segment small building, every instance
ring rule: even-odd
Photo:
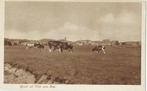
[[[126,42],[120,42],[120,45],[123,45],[126,46],[124,45],[129,46],[141,46],[141,42],[137,41],[130,41]]]
[[[113,46],[114,45],[120,45],[120,42],[118,41],[111,41],[111,45]]]
[[[102,45],[111,45],[111,41],[109,39],[105,39],[102,41]]]

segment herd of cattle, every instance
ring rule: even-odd
[[[52,52],[57,51],[61,53],[63,53],[64,50],[68,51],[72,53],[73,51],[73,46],[74,48],[73,44],[66,42],[51,40],[53,41],[48,41],[47,45],[48,47],[49,52]],[[34,48],[44,49],[46,45],[44,45],[38,42],[34,43],[29,43],[25,44],[25,48],[27,49]],[[104,54],[106,53],[105,50],[105,46],[103,45],[97,45],[93,48],[92,49],[91,51],[95,52],[100,53],[101,50]],[[7,44],[11,45],[9,44],[12,44],[8,42]]]
[[[48,41],[47,47],[48,45],[49,52],[53,52],[57,50],[58,51],[61,53],[65,50],[66,50],[72,53],[73,51],[73,45],[67,42],[55,41]],[[34,48],[32,47],[37,48],[44,49],[45,46],[43,44],[37,43],[29,43],[27,44],[26,45],[26,49],[30,48]],[[97,52],[98,54],[101,50],[105,55],[105,46],[101,45],[99,45],[95,46],[92,50],[93,52]]]

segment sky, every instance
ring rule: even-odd
[[[66,39],[72,41],[81,40],[95,40],[93,41],[106,39],[124,41],[140,41],[141,39],[141,3],[137,3],[121,2],[122,3],[116,2],[30,2],[14,2],[7,1],[5,4],[5,37],[7,38],[22,39],[31,39],[35,40],[47,38],[50,39],[61,39],[68,38]]]

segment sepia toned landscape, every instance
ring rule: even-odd
[[[11,65],[12,68],[14,67],[18,68],[18,69],[10,69],[6,66],[5,79],[5,83],[30,83],[30,81],[32,81],[31,83],[46,83],[44,84],[51,83],[49,84],[54,83],[62,84],[66,83],[71,84],[140,84],[141,60],[141,47],[138,42],[129,42],[125,44],[125,43],[121,45],[116,44],[106,45],[106,54],[101,53],[99,54],[91,51],[94,46],[94,45],[90,44],[85,41],[77,42],[73,42],[74,47],[74,51],[71,53],[68,51],[64,51],[62,54],[57,51],[50,53],[47,46],[43,49],[36,48],[26,49],[24,45],[20,45],[24,43],[23,42],[19,44],[16,43],[19,41],[13,41],[17,44],[15,45],[9,46],[10,45],[5,45],[5,64],[7,65]],[[19,72],[19,68],[20,69],[22,69],[28,72],[34,76],[31,78],[32,76],[29,78],[27,74],[26,77],[21,77],[24,73],[17,73],[17,71]],[[6,74],[11,74],[12,77],[9,79]],[[82,44],[84,45],[79,45],[79,43],[84,43]],[[8,71],[6,70],[10,70],[10,72]],[[15,71],[16,73],[12,72]],[[84,42],[86,43],[85,45]]]
[[[13,2],[7,1],[5,7],[5,27],[4,50],[4,83],[7,84],[67,84],[108,85],[141,85],[141,3],[131,3],[127,2],[119,3],[115,2],[111,3],[93,2]]]

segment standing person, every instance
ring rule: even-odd
[[[101,46],[103,47],[101,48],[104,54],[106,54],[105,50],[105,46]]]

